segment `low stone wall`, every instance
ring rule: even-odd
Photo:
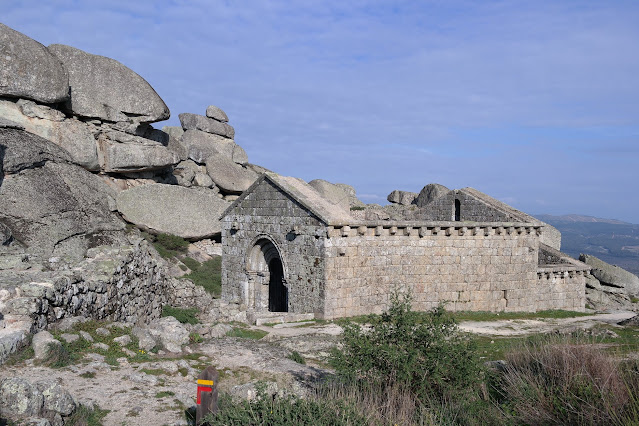
[[[167,303],[170,286],[170,279],[166,274],[164,262],[152,254],[151,249],[146,241],[140,240],[129,246],[120,247],[102,246],[89,250],[85,259],[70,270],[21,274],[14,274],[15,286],[9,284],[11,277],[7,276],[0,277],[5,299],[1,311],[6,319],[19,318],[23,319],[30,318],[33,322],[31,331],[37,331],[65,317],[80,315],[95,319],[105,319],[135,323],[144,323],[160,316],[163,305]]]

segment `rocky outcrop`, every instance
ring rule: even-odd
[[[0,100],[0,116],[18,124],[27,131],[50,141],[67,151],[71,161],[91,171],[97,171],[99,168],[95,137],[88,125],[76,119],[66,117],[62,112],[27,100],[21,99],[16,102],[8,100]]]
[[[0,79],[0,96],[5,96],[30,99],[47,104],[65,101],[69,95],[69,78],[65,69],[57,58],[41,44],[23,34],[8,27],[4,24],[0,24]]]
[[[73,114],[85,117],[90,117],[113,122],[144,122],[149,123],[168,119],[170,115],[169,109],[151,86],[139,75],[119,62],[113,59],[88,53],[70,46],[56,44],[48,46],[48,50],[60,60],[69,74],[70,97],[67,101],[66,106]]]
[[[341,183],[334,184],[344,191],[348,197],[349,201],[350,207],[356,207],[358,208],[366,206],[362,201],[357,198],[356,191],[354,187],[350,185]]]
[[[221,190],[230,194],[240,194],[251,186],[259,176],[250,169],[244,167],[225,157],[217,155],[213,155],[208,158],[206,162],[206,168],[208,174],[214,182]]]
[[[325,180],[320,179],[316,179],[309,182],[308,184],[312,187],[325,199],[331,203],[347,211],[350,211],[351,204],[349,195],[340,187]]]
[[[125,219],[143,229],[156,233],[167,233],[177,235],[189,239],[200,239],[209,237],[220,233],[219,217],[229,204],[229,203],[219,198],[214,191],[202,188],[195,188],[191,189],[175,185],[150,184],[141,186],[120,192],[117,196],[117,208]]]
[[[591,273],[586,276],[586,295],[589,305],[596,309],[627,309],[636,310],[636,297],[639,293],[639,277],[617,266],[609,264],[591,255],[581,254],[579,260],[592,267]]]
[[[77,404],[74,398],[59,384],[53,380],[43,380],[32,383],[25,378],[15,377],[10,377],[3,380],[0,384],[0,413],[9,415],[11,420],[23,421],[19,424],[56,425],[64,425],[64,418],[69,416],[77,409]]]
[[[233,140],[235,133],[234,128],[226,123],[215,119],[190,113],[180,113],[179,117],[182,127],[185,131],[190,130],[199,130],[210,134],[219,135]]]
[[[392,203],[396,204],[405,205],[412,205],[419,194],[411,192],[397,190],[393,190],[387,197],[387,200]]]
[[[82,258],[88,248],[101,244],[123,242],[123,224],[111,211],[114,206],[114,195],[101,179],[72,163],[70,157],[64,150],[37,136],[20,130],[0,128],[1,163],[4,177],[0,182],[0,222],[10,230],[14,240],[25,246],[27,252],[45,258],[52,256],[66,256],[76,259]]]
[[[109,131],[101,134],[98,138],[98,151],[100,164],[103,171],[111,173],[118,173],[148,171],[162,169],[176,164],[180,161],[179,155],[166,148],[162,143],[149,139],[140,137],[117,131]]]
[[[624,293],[631,295],[635,295],[639,294],[639,277],[615,265],[611,265],[594,256],[586,254],[580,254],[579,260],[592,267],[591,275],[599,281],[602,285],[622,289]]]
[[[434,183],[424,186],[423,188],[415,199],[414,203],[419,207],[424,207],[431,203],[432,201],[449,192],[450,190],[446,187],[439,184]]]

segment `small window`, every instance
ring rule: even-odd
[[[460,221],[461,219],[461,203],[459,199],[455,199],[455,203],[454,220],[456,221]]]

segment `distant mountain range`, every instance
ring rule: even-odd
[[[639,225],[611,219],[605,219],[576,214],[559,216],[542,214],[535,217],[557,228],[562,234],[561,251],[578,259],[579,253],[591,254],[611,264],[617,265],[639,276]]]

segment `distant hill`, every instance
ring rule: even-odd
[[[577,258],[580,253],[591,254],[607,262],[621,267],[639,276],[639,225],[611,219],[605,219],[581,215],[569,215],[557,216],[541,214],[535,217],[557,228],[562,234],[561,251]]]

